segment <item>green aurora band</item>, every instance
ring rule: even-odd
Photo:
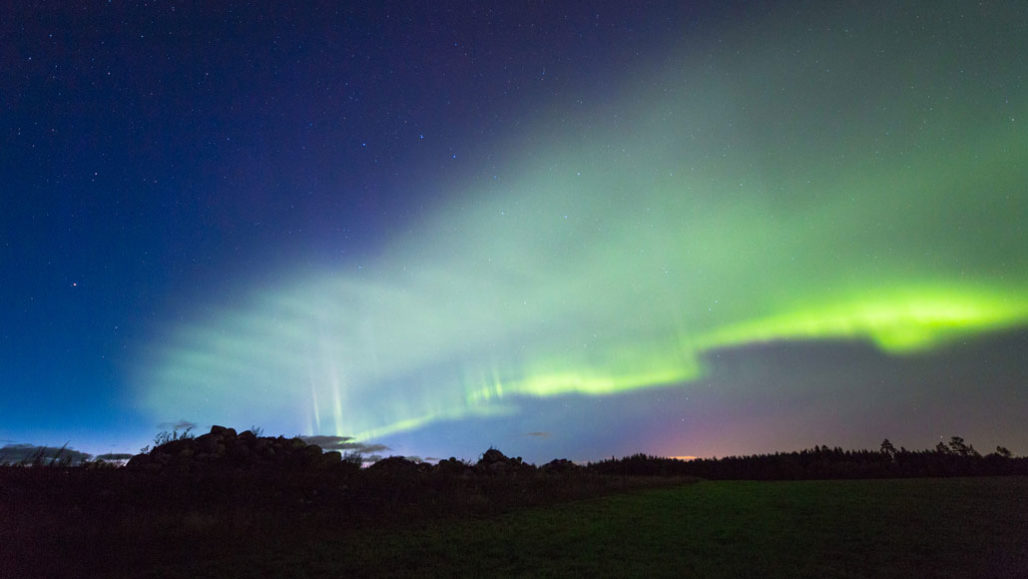
[[[657,386],[685,388],[704,372],[704,358],[715,350],[770,340],[865,340],[894,355],[911,355],[979,334],[1028,324],[1028,244],[1025,239],[1028,130],[1023,6],[945,5],[914,18],[914,8],[863,9],[858,17],[825,7],[817,14],[772,16],[769,22],[740,23],[735,33],[670,51],[677,55],[621,81],[624,91],[616,98],[540,112],[532,128],[492,147],[498,168],[444,185],[456,192],[387,244],[373,262],[342,272],[287,270],[274,277],[292,281],[256,288],[248,298],[172,328],[141,355],[136,374],[142,407],[164,418],[254,423],[369,439],[418,428],[437,421],[518,412],[517,398],[612,394]],[[949,12],[973,11],[961,20]]]

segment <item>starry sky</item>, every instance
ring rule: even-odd
[[[99,2],[5,3],[0,20],[0,443],[63,445],[92,453],[136,451],[166,424],[261,426],[266,433],[347,436],[406,455],[474,458],[491,445],[537,463],[561,456],[584,461],[638,452],[671,456],[718,456],[829,446],[875,448],[883,438],[919,449],[958,434],[986,452],[999,444],[1028,454],[1028,98],[1028,4],[1021,2],[245,2]]]

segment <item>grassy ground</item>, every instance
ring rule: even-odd
[[[217,560],[197,561],[156,570],[150,576],[413,576],[826,577],[1028,577],[1028,478],[1001,478],[772,482],[706,482],[518,511],[495,517],[437,523],[422,521],[388,529],[295,535],[275,548],[267,544]]]
[[[493,484],[422,486],[392,495],[324,486],[325,481],[228,480],[221,490],[211,480],[199,485],[162,487],[109,473],[14,472],[0,488],[0,577],[65,576],[153,577],[521,576],[720,577],[1028,577],[1028,477],[770,482],[711,481],[660,488],[621,491],[660,480],[598,484],[590,479],[513,484],[498,478]],[[559,503],[558,490],[577,487],[576,492],[609,496]],[[373,488],[395,489],[397,482],[379,481]],[[322,490],[312,501],[305,498],[315,487]],[[122,491],[110,486],[121,480]]]

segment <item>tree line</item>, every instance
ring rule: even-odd
[[[898,449],[886,438],[878,450],[844,450],[839,447],[817,446],[806,450],[753,455],[683,460],[640,454],[591,463],[586,467],[595,473],[643,476],[693,476],[709,479],[789,480],[812,479],[838,479],[1028,475],[1028,457],[1015,457],[1007,448],[1000,446],[993,452],[983,455],[961,437],[953,436],[948,443],[940,442],[935,448],[923,450]]]

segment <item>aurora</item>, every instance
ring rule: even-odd
[[[164,328],[139,351],[134,373],[138,405],[156,416],[187,416],[198,422],[270,423],[286,430],[374,439],[468,418],[519,416],[527,399],[606,396],[655,388],[689,389],[710,372],[708,358],[724,349],[763,343],[846,341],[871,344],[886,356],[901,358],[1028,324],[1028,255],[1025,235],[1028,131],[1023,130],[1028,94],[1013,51],[1024,46],[1000,13],[979,14],[973,33],[994,29],[996,35],[968,50],[958,42],[971,24],[948,17],[953,5],[929,12],[926,26],[900,7],[850,14],[825,9],[790,18],[781,10],[762,23],[744,22],[720,37],[669,48],[669,56],[648,70],[620,73],[616,97],[598,97],[581,106],[540,109],[512,133],[481,144],[495,163],[431,185],[450,192],[422,209],[371,258],[333,266],[280,264],[240,281],[225,293],[241,299],[210,299],[204,309]]]

